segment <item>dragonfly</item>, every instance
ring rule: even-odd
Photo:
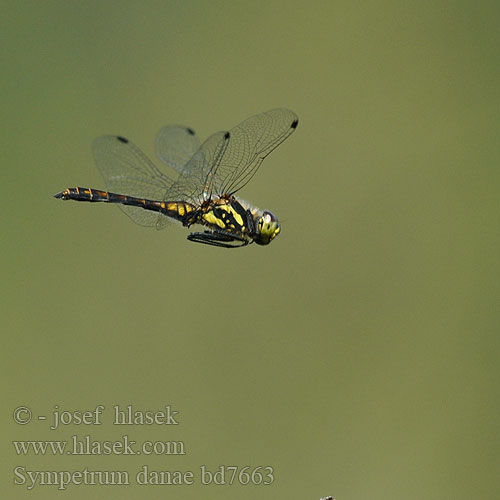
[[[94,159],[106,183],[106,191],[81,187],[72,187],[55,194],[55,198],[78,201],[115,203],[137,224],[163,229],[172,218],[188,228],[195,224],[204,226],[205,230],[191,233],[186,237],[190,241],[225,248],[238,248],[254,242],[259,245],[268,245],[282,230],[276,216],[270,210],[262,210],[235,196],[253,177],[266,157],[296,130],[299,117],[292,111],[282,107],[252,116],[228,131],[222,131],[212,134],[201,146],[197,135],[192,128],[178,125],[168,125],[159,130],[156,140],[156,153],[162,162],[178,173],[175,178],[165,174],[136,146],[125,137],[109,135],[98,137],[93,144]]]

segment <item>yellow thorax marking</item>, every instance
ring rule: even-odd
[[[240,214],[233,209],[230,205],[227,205],[226,208],[228,212],[231,212],[236,222],[239,226],[243,226],[244,223],[243,219]]]
[[[211,211],[205,213],[202,215],[203,219],[207,221],[208,223],[216,225],[224,229],[225,227],[225,223],[219,218],[215,216],[212,210],[209,210]]]
[[[235,228],[234,224],[229,224],[229,218],[222,214],[222,219],[216,216],[213,212],[213,209],[203,214],[202,218],[208,222],[208,223],[216,225],[223,229],[227,227]],[[243,219],[239,213],[234,210],[230,204],[222,203],[217,205],[217,208],[232,215],[238,226],[242,227],[244,223]]]

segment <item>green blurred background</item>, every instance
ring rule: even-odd
[[[330,494],[337,499],[498,499],[499,484],[499,187],[499,2],[378,2],[27,1],[2,3],[2,206],[3,444],[1,489],[5,498],[85,498],[313,499]],[[161,232],[135,225],[113,206],[58,202],[51,195],[69,186],[105,187],[89,151],[93,137],[108,133],[126,135],[152,157],[156,131],[168,122],[192,125],[203,139],[254,114],[279,106],[292,108],[300,117],[298,130],[270,156],[240,196],[278,214],[283,232],[271,246],[228,251],[187,242],[187,230],[175,225]],[[71,486],[62,494],[53,486],[14,486],[13,468],[19,465],[34,470],[129,470],[132,478],[144,463],[154,470],[194,470],[198,483],[192,486]],[[101,440],[183,440],[186,456],[16,456],[11,440],[64,440],[75,434]],[[274,466],[275,480],[272,486],[202,486],[199,480],[200,465]],[[50,415],[54,408],[89,411],[99,404],[107,406],[102,426],[69,426],[51,432],[47,421],[16,426],[11,414],[18,405],[28,405],[35,415]],[[169,404],[179,412],[179,426],[111,426],[111,408],[116,404],[155,411]]]

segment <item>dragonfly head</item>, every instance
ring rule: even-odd
[[[279,233],[281,229],[278,220],[275,215],[268,211],[264,211],[261,216],[257,220],[257,235],[254,240],[256,244],[262,245],[266,245],[270,243]]]

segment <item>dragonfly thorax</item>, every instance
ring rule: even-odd
[[[237,235],[241,240],[245,240],[249,243],[253,241],[260,245],[267,245],[278,235],[281,229],[277,217],[271,212],[267,210],[261,210],[240,199],[238,199],[231,195],[224,195],[217,199],[208,200],[202,203],[200,210],[194,221],[210,227],[214,230],[229,235]]]

